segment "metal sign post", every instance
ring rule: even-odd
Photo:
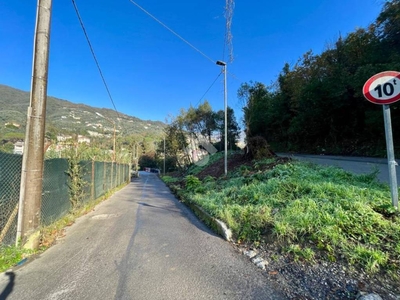
[[[383,105],[383,110],[386,142],[389,174],[389,180],[391,192],[392,203],[394,207],[398,208],[398,192],[396,172],[395,168],[397,164],[395,160],[394,151],[392,129],[391,123],[390,104],[400,100],[400,72],[392,71],[386,71],[377,74],[368,79],[363,88],[363,94],[367,100],[375,104]]]
[[[386,104],[383,106],[383,110],[385,130],[386,141],[387,151],[388,164],[389,174],[389,180],[391,192],[392,203],[394,207],[398,208],[398,192],[396,172],[396,168],[397,163],[395,160],[394,152],[393,139],[391,121],[390,106]]]

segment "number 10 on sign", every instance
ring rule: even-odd
[[[400,73],[393,71],[385,71],[377,74],[371,77],[365,84],[363,88],[363,93],[366,99],[371,102],[377,104],[390,104],[400,100]]]

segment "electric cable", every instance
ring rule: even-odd
[[[87,33],[85,28],[81,17],[78,10],[75,0],[72,0],[73,5],[78,18],[83,31],[89,46],[91,52],[94,59],[102,80],[107,92],[115,111],[116,111],[118,119],[119,118],[120,118],[119,114],[116,108],[114,101],[112,97],[109,89],[105,79],[104,77],[98,61],[95,54],[94,50],[90,41]]]
[[[162,22],[159,20],[157,18],[147,11],[142,7],[132,0],[129,0],[130,2],[136,6],[145,13],[152,18],[157,22],[164,27],[169,31],[180,39],[192,48],[214,64],[216,63],[215,61],[201,51],[185,39]]]
[[[203,98],[208,92],[212,87],[218,79],[222,73],[222,70],[218,75],[213,82],[206,91],[201,97],[197,103],[195,107],[199,105],[199,104]]]

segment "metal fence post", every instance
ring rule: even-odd
[[[96,161],[92,160],[92,168],[91,185],[91,199],[94,200],[95,198],[95,162]]]

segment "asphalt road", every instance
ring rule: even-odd
[[[69,227],[64,238],[34,260],[23,265],[9,274],[0,274],[0,299],[36,300],[69,299],[175,299],[285,299],[273,281],[263,275],[259,269],[244,256],[234,250],[233,246],[217,236],[201,223],[184,205],[178,202],[156,175],[148,173],[142,173],[140,178],[136,179],[88,214],[78,219],[76,223]]]
[[[377,178],[380,181],[384,183],[389,183],[389,176],[387,159],[381,158],[357,157],[336,156],[322,155],[313,155],[293,154],[279,153],[280,156],[286,156],[291,157],[295,159],[303,161],[307,161],[318,164],[324,165],[337,166],[342,168],[347,171],[351,172],[355,174],[365,174],[370,173],[376,169],[379,171]],[[400,171],[397,165],[396,172],[397,182],[400,182]]]

